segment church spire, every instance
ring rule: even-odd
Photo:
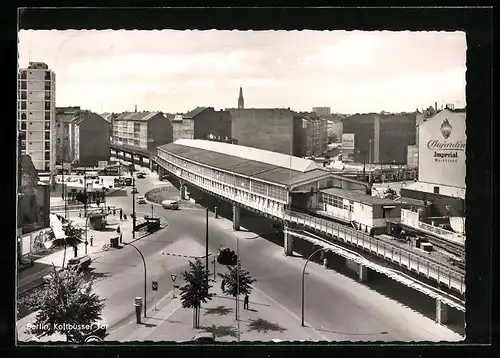
[[[244,100],[243,96],[242,87],[240,86],[239,96],[238,101],[238,109],[243,109],[244,107]]]

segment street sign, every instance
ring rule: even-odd
[[[153,291],[157,291],[158,289],[158,282],[156,281],[152,281],[152,289]]]
[[[176,275],[172,274],[171,273],[171,278],[174,283],[176,279]]]

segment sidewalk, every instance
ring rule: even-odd
[[[222,229],[222,230],[230,232],[235,238],[251,240],[249,239],[255,239],[261,236],[253,232],[241,225],[240,226],[240,230],[233,230],[233,222],[221,216],[216,219],[210,220],[210,225],[216,225]]]
[[[142,323],[137,325],[135,318],[121,327],[111,332],[105,341],[174,341],[179,342],[192,340],[194,336],[201,332],[214,332],[217,341],[225,342],[238,340],[238,325],[235,319],[235,302],[234,298],[223,295],[220,289],[220,279],[213,284],[212,292],[216,293],[215,297],[201,308],[200,329],[192,329],[193,309],[182,308],[179,297],[173,299],[169,297],[159,305],[148,312],[148,318],[141,317]],[[255,288],[249,297],[249,310],[243,310],[243,296],[240,296],[240,341],[269,341],[276,339],[283,341],[319,341],[327,339],[311,328],[301,326],[300,320],[279,304]]]
[[[98,253],[102,252],[103,244],[110,244],[110,238],[118,236],[116,230],[119,225],[123,241],[124,242],[128,242],[132,241],[132,230],[133,220],[129,217],[125,220],[120,221],[118,212],[116,216],[110,215],[108,217],[108,224],[105,230],[100,231],[89,228],[87,234],[88,247],[87,248],[87,254],[91,256]],[[49,264],[50,266],[53,262],[56,266],[61,266],[64,255],[64,250],[59,251],[36,260],[35,263]],[[79,210],[74,211],[70,211],[68,218],[83,229],[85,228],[85,218],[78,217]],[[83,242],[78,245],[78,256],[81,256],[85,254],[85,233],[82,238]],[[69,246],[66,250],[66,261],[74,256],[73,248]],[[90,245],[90,240],[93,236],[93,246]],[[136,237],[142,236],[140,232]]]

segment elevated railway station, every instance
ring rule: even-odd
[[[425,252],[412,250],[375,238],[368,232],[347,225],[326,220],[320,221],[308,212],[326,204],[321,202],[322,193],[329,189],[351,191],[365,196],[370,190],[368,183],[337,175],[323,169],[312,161],[283,154],[231,144],[201,140],[183,139],[158,147],[158,154],[151,159],[157,163],[160,174],[167,173],[177,178],[180,183],[181,195],[185,195],[187,186],[193,186],[233,205],[233,227],[238,231],[240,224],[240,209],[242,208],[284,223],[284,250],[286,255],[293,253],[293,240],[298,239],[306,240],[311,235],[320,235],[326,242],[343,244],[358,250],[363,250],[371,256],[397,265],[397,271],[377,270],[393,276],[399,271],[415,274],[425,280],[430,280],[436,286],[430,296],[436,298],[436,306],[439,311],[439,321],[445,323],[447,304],[464,311],[462,298],[465,291],[465,272],[459,268],[434,260]],[[449,294],[439,291],[438,287],[444,287],[455,293],[454,305],[450,304]],[[372,267],[361,263],[357,265],[361,273]],[[416,284],[401,278],[399,281],[412,287]],[[389,203],[380,203],[385,206]]]

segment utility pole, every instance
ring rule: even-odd
[[[305,283],[304,285],[305,272],[308,262],[309,262],[313,255],[320,251],[324,251],[324,248],[320,248],[311,253],[305,262],[302,274],[302,285],[301,294],[302,292],[301,299],[301,324],[304,328],[305,324],[304,321],[305,301]]]
[[[135,202],[136,187],[135,186],[135,179],[132,173],[132,196],[133,204],[132,202],[133,214],[132,220],[133,222],[132,234],[134,241],[135,239],[135,235],[136,221]]]

